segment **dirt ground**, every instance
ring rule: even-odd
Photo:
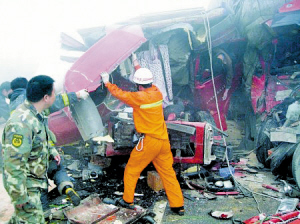
[[[183,188],[184,195],[192,197],[192,200],[185,197],[185,208],[186,212],[184,216],[178,216],[173,214],[170,210],[166,197],[161,197],[161,199],[155,202],[155,204],[148,209],[152,211],[156,214],[155,218],[157,223],[186,223],[197,224],[202,223],[206,224],[221,223],[232,223],[232,220],[220,220],[212,217],[209,213],[211,211],[220,211],[227,212],[232,211],[234,215],[233,218],[242,221],[262,213],[270,214],[275,214],[280,203],[280,199],[285,197],[283,193],[281,192],[276,192],[262,187],[263,183],[277,187],[281,191],[282,191],[282,186],[269,171],[261,171],[255,174],[240,171],[235,173],[235,179],[248,189],[258,194],[249,197],[245,197],[241,194],[236,196],[216,196],[216,198],[210,200],[203,196],[199,191],[186,188],[188,187]],[[13,212],[13,207],[10,202],[10,200],[3,186],[1,173],[0,188],[1,199],[0,204],[0,223],[7,223]],[[188,182],[196,183],[200,185],[205,184],[203,178],[190,178]],[[254,158],[253,154],[241,161],[246,163],[238,166],[242,168]]]
[[[250,174],[246,172],[235,172],[235,178],[241,185],[246,187],[250,192],[246,190],[246,192],[250,194],[247,198],[241,193],[235,196],[219,196],[215,199],[210,200],[205,198],[196,191],[185,189],[182,191],[186,194],[192,195],[196,198],[195,202],[185,198],[185,202],[186,212],[184,217],[173,216],[167,207],[164,217],[161,223],[188,223],[192,224],[201,223],[209,224],[226,223],[232,223],[232,220],[222,220],[212,217],[209,213],[212,211],[233,212],[233,219],[237,221],[243,221],[262,213],[265,213],[269,215],[275,214],[280,203],[280,199],[285,197],[283,193],[275,192],[269,189],[262,188],[263,183],[272,185],[281,190],[282,188],[280,184],[271,173],[267,171],[268,172],[259,172],[256,174]],[[203,180],[199,179],[197,180],[192,180],[192,182],[198,182],[199,184],[203,183]],[[251,192],[256,193],[251,195]]]
[[[242,221],[262,213],[269,215],[275,214],[282,199],[286,197],[283,192],[283,184],[272,175],[270,171],[262,169],[254,169],[259,166],[254,152],[242,155],[240,155],[240,161],[236,164],[231,165],[235,167],[234,176],[235,180],[243,187],[241,189],[237,187],[234,191],[239,191],[239,195],[229,196],[217,196],[211,191],[206,191],[202,192],[196,189],[192,189],[187,185],[182,185],[182,189],[185,196],[185,216],[180,216],[174,215],[170,210],[168,202],[165,194],[156,198],[153,204],[148,209],[156,214],[155,218],[156,222],[164,224],[171,223],[178,224],[185,223],[196,224],[233,223],[232,220],[238,221]],[[0,174],[0,193],[1,197],[0,204],[0,223],[7,223],[13,212],[13,206],[11,205],[9,197],[3,187],[2,174]],[[232,146],[236,147],[244,134],[240,131],[241,127],[234,122],[229,122],[229,136],[227,140]],[[215,218],[210,215],[211,211],[233,212],[233,218],[229,220],[222,220]],[[205,177],[196,175],[188,177],[187,182],[199,185],[205,186]],[[277,188],[279,192],[264,188],[262,184],[267,184]],[[214,176],[218,174],[218,169],[211,171]],[[146,191],[147,186],[138,186]],[[107,183],[107,188],[115,188]],[[61,223],[66,223],[62,221]]]

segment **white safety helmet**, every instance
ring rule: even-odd
[[[153,76],[152,72],[149,69],[145,68],[139,68],[134,74],[133,78],[133,82],[137,84],[149,84],[153,82]]]

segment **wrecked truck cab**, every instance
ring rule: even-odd
[[[228,43],[226,42],[221,44],[216,47],[212,48],[212,52],[208,51],[202,46],[197,49],[193,50],[191,57],[192,64],[191,81],[190,88],[193,90],[194,106],[201,111],[209,111],[209,112],[213,119],[212,125],[214,123],[216,127],[225,131],[227,130],[226,118],[229,108],[232,94],[237,90],[241,83],[242,72],[243,68],[241,60],[245,46],[245,40],[237,38]],[[217,56],[219,51],[223,54],[226,54],[230,61],[230,68],[226,67],[226,62],[222,63]],[[227,88],[229,89],[226,99],[223,99],[224,93]],[[214,94],[214,84],[216,88],[217,104]],[[219,109],[220,113],[217,113]],[[220,120],[218,119],[220,114]]]
[[[300,67],[299,54],[299,30],[300,8],[299,1],[294,0],[283,5],[273,17],[273,18],[265,23],[267,29],[271,31],[272,37],[269,45],[270,47],[268,52],[271,56],[268,61],[263,55],[267,52],[261,52],[257,74],[252,77],[252,81],[251,96],[253,109],[257,116],[260,116],[262,122],[258,129],[258,133],[256,143],[256,152],[258,160],[271,170],[274,175],[279,175],[285,178],[289,176],[293,177],[299,189],[300,186],[299,171],[300,170],[299,129],[299,116],[297,102],[299,100],[300,86],[300,82],[299,71]]]
[[[142,43],[146,41],[140,27],[136,26],[132,26],[121,29],[114,30],[108,33],[84,53],[71,67],[65,75],[64,84],[64,88],[66,92],[75,92],[81,89],[87,89],[90,93],[90,97],[93,97],[94,101],[90,105],[94,104],[91,109],[94,111],[93,115],[98,121],[110,111],[106,106],[102,106],[102,104],[107,92],[103,86],[101,86],[101,80],[100,73],[104,71],[111,72],[124,60],[130,56],[131,52],[137,49]],[[88,113],[77,116],[77,118],[82,117],[82,119],[76,121],[72,116],[71,110],[69,108],[65,108],[58,114],[57,112],[49,116],[49,128],[55,133],[57,140],[57,145],[63,145],[82,140],[86,141],[90,138],[99,136],[104,131],[101,123],[93,122],[93,117],[87,117]],[[86,125],[90,125],[91,123],[95,124],[94,129],[84,128]],[[84,125],[85,119],[89,119],[91,120]],[[81,128],[77,128],[80,122],[82,121]],[[94,107],[96,107],[99,113],[95,112]],[[119,46],[115,46],[117,42]],[[84,112],[84,105],[82,112]]]
[[[264,112],[268,113],[272,112],[271,109],[280,104],[288,97],[294,97],[296,93],[300,91],[299,78],[299,52],[300,8],[299,1],[293,0],[279,8],[277,13],[269,20],[264,23],[264,26],[269,33],[269,42],[265,45],[269,45],[267,49],[270,56],[263,55],[267,52],[262,51],[258,57],[259,63],[256,74],[252,77],[251,96],[253,109],[256,114],[260,114]]]
[[[167,122],[167,125],[170,138],[171,148],[173,152],[174,156],[174,162],[179,163],[200,164],[207,165],[211,164],[212,161],[216,160],[216,156],[213,153],[212,147],[213,143],[213,130],[212,126],[208,123],[200,122],[193,122],[175,121],[173,122]]]
[[[192,9],[186,11],[163,15],[159,17],[142,18],[142,23],[137,26],[135,20],[112,29],[103,29],[95,40],[94,44],[85,43],[87,50],[81,57],[77,59],[65,75],[64,88],[66,92],[71,92],[86,88],[90,94],[87,102],[81,102],[50,116],[49,121],[50,129],[56,134],[58,146],[81,141],[90,146],[89,153],[107,158],[119,155],[129,155],[134,146],[135,132],[132,116],[123,103],[114,98],[109,94],[101,81],[100,73],[105,71],[109,73],[111,82],[116,83],[124,90],[133,90],[133,86],[130,81],[133,73],[133,67],[130,59],[131,53],[135,52],[142,67],[148,67],[154,74],[154,84],[159,87],[164,97],[164,109],[171,108],[176,103],[175,94],[184,101],[184,106],[175,118],[166,121],[169,133],[171,146],[175,162],[203,164],[207,165],[216,159],[213,150],[214,138],[217,132],[212,131],[215,122],[217,127],[226,130],[226,115],[229,105],[231,95],[238,86],[240,81],[240,70],[235,70],[234,78],[226,100],[222,101],[221,98],[225,90],[225,75],[222,71],[215,77],[207,75],[205,82],[199,85],[197,78],[199,74],[195,70],[197,61],[193,55],[205,51],[206,42],[199,41],[196,37],[198,30],[205,30],[205,17],[211,19],[214,32],[211,40],[214,45],[219,47],[230,46],[229,41],[240,39],[230,18],[222,9],[210,14],[204,14],[203,9]],[[217,97],[221,105],[221,124],[217,113],[216,100],[212,88],[215,79],[218,87]],[[111,136],[114,142],[94,143],[93,138]],[[219,38],[217,31],[221,32],[223,38]],[[177,13],[182,13],[179,22]],[[199,67],[199,73],[205,67]],[[197,57],[202,62],[204,57]]]
[[[208,165],[217,158],[213,153],[212,147],[213,143],[213,131],[211,126],[209,123],[201,122],[173,121],[168,121],[166,122],[168,130],[172,153],[173,153],[175,163],[180,163],[199,164]],[[123,155],[128,155],[137,143],[139,134],[135,130],[131,112],[120,112],[110,117],[110,120],[107,125],[108,134],[114,139],[114,142],[107,142],[105,156],[109,157]]]

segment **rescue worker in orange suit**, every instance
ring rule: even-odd
[[[139,68],[134,74],[133,81],[136,85],[138,92],[130,92],[124,91],[117,87],[118,86],[109,82],[109,74],[105,72],[101,73],[102,81],[112,95],[133,108],[133,115],[136,131],[142,134],[142,136],[136,146],[132,151],[124,172],[124,191],[123,198],[117,202],[120,206],[131,209],[135,209],[134,204],[134,196],[136,185],[142,171],[152,162],[160,176],[163,182],[164,188],[172,211],[179,215],[184,215],[184,201],[182,192],[173,167],[173,157],[171,150],[167,131],[167,127],[164,120],[163,109],[162,105],[163,99],[162,94],[156,86],[152,84],[153,80],[153,76],[150,70],[146,68]]]

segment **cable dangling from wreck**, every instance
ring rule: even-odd
[[[212,80],[213,87],[215,100],[217,111],[220,127],[221,131],[224,131],[223,128],[221,120],[219,106],[217,97],[217,93],[214,80],[214,75],[212,63],[212,44],[210,30],[210,26],[208,17],[205,10],[204,14],[205,18],[204,19],[204,23],[206,34],[207,43],[208,47],[209,58],[210,64],[210,68]],[[224,135],[222,135],[222,138],[224,142],[225,147],[227,152],[227,145],[226,140],[224,137]]]
[[[218,102],[216,89],[214,80],[214,76],[212,62],[212,44],[210,30],[210,26],[208,17],[205,10],[205,12],[203,13],[205,17],[204,19],[204,23],[206,34],[207,43],[210,62],[210,66],[212,81],[214,93],[215,100],[216,104],[217,112],[220,124],[220,128],[223,132],[222,122],[221,121],[219,107]],[[251,191],[251,190],[244,186],[239,182],[236,179],[233,175],[233,174],[230,168],[229,170],[230,174],[232,177],[237,186],[242,187],[248,191],[251,192],[252,196],[255,201],[257,205],[257,209],[261,214],[261,211],[259,207],[259,204],[257,200],[254,195],[255,194],[268,197],[274,199],[274,200],[278,200],[279,199],[269,196],[265,195],[255,192]],[[227,152],[227,143],[225,138],[223,134],[222,133],[222,137],[225,147],[225,152],[224,156],[228,167],[229,169],[230,165]]]

